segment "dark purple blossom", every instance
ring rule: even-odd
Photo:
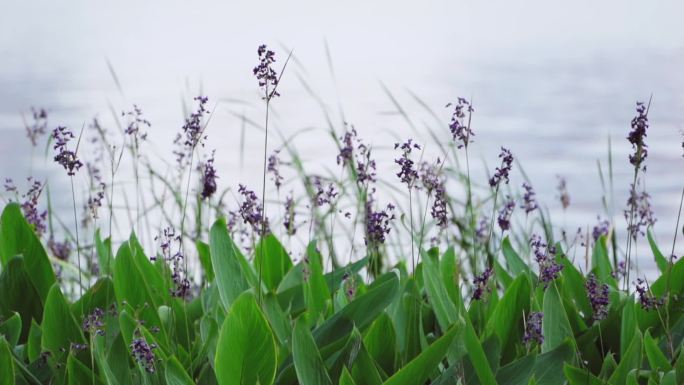
[[[637,278],[636,287],[636,291],[638,294],[641,307],[646,311],[656,309],[664,304],[663,298],[658,298],[653,295],[647,282],[643,279]]]
[[[178,164],[182,167],[198,145],[203,146],[207,135],[204,135],[204,126],[202,123],[203,119],[209,112],[206,108],[208,97],[199,96],[192,99],[198,102],[198,106],[196,111],[192,112],[188,118],[186,118],[185,123],[182,128],[183,133],[178,133],[173,143],[178,147],[174,152]]]
[[[17,188],[12,179],[10,178],[5,178],[4,187],[5,191],[8,192],[15,193],[17,192]]]
[[[342,137],[340,137],[341,144],[340,145],[340,151],[336,159],[338,165],[346,166],[351,164],[353,159],[354,150],[355,142],[358,141],[357,133],[354,127],[352,125],[351,130],[346,131]]]
[[[96,307],[92,312],[85,317],[83,321],[82,326],[83,331],[87,332],[92,336],[97,335],[104,336],[104,320],[105,316],[104,311],[100,308]]]
[[[539,281],[544,284],[544,287],[547,287],[549,283],[557,278],[564,267],[564,266],[556,262],[555,257],[555,247],[546,244],[539,235],[533,234],[530,240],[530,244],[534,253],[535,259],[539,266]]]
[[[255,233],[262,236],[270,232],[267,218],[264,218],[263,212],[263,208],[256,194],[245,186],[240,184],[238,192],[243,196],[243,200],[240,206],[239,211],[244,223],[250,226]]]
[[[86,210],[85,210],[89,217],[87,215],[84,219],[85,225],[91,218],[94,220],[98,218],[98,212],[102,205],[105,195],[105,191],[106,185],[103,180],[100,170],[93,164],[87,161],[86,166],[88,173],[91,190],[85,206]]]
[[[365,241],[366,245],[370,245],[376,247],[385,242],[386,236],[391,231],[391,221],[395,219],[394,210],[394,205],[388,203],[384,210],[374,210],[373,205],[374,200],[371,196],[366,205],[366,236]]]
[[[412,139],[408,139],[405,143],[395,143],[394,148],[401,150],[401,156],[394,161],[400,166],[400,171],[396,174],[399,178],[401,182],[406,184],[408,188],[412,188],[416,179],[418,178],[418,172],[414,166],[414,162],[411,158],[411,154],[413,150],[419,150],[421,149],[420,145],[413,143]]]
[[[498,224],[502,232],[510,229],[510,222],[513,211],[516,205],[514,200],[509,197],[508,196],[506,201],[499,211],[497,219]]]
[[[558,182],[557,188],[559,193],[559,199],[564,210],[568,208],[570,204],[570,196],[567,189],[567,183],[565,178],[560,176],[557,176]]]
[[[600,321],[606,318],[608,314],[609,298],[609,285],[598,282],[594,274],[590,274],[585,284],[586,293],[591,304],[593,314],[592,318],[596,321]]]
[[[628,233],[635,241],[639,234],[644,235],[644,228],[654,225],[656,221],[650,203],[650,196],[647,192],[643,191],[640,193],[636,193],[636,188],[633,184],[630,190],[630,195],[627,201],[627,209],[624,210],[624,216],[628,223]]]
[[[151,127],[151,123],[146,119],[143,116],[142,110],[138,106],[134,104],[133,106],[133,110],[126,112],[122,112],[122,117],[127,117],[129,121],[125,130],[125,134],[133,138],[134,142],[134,145],[136,149],[139,147],[139,141],[144,141],[147,137],[147,133],[143,131],[144,126]]]
[[[268,157],[267,170],[268,173],[272,174],[272,180],[273,180],[277,190],[279,190],[282,183],[283,178],[280,173],[279,168],[280,164],[280,160],[278,156],[279,152],[277,150]]]
[[[68,149],[68,143],[75,138],[74,134],[65,127],[61,126],[53,130],[53,134],[52,134],[54,142],[53,149],[58,151],[53,160],[65,168],[69,176],[73,176],[84,164],[77,158],[77,152]]]
[[[493,273],[493,269],[491,267],[487,267],[483,272],[483,273],[479,275],[475,275],[473,279],[473,284],[475,288],[472,297],[473,300],[480,300],[485,292],[490,290],[488,286],[489,280]]]
[[[610,222],[607,220],[602,220],[600,216],[597,218],[598,222],[593,228],[592,233],[593,240],[596,241],[602,236],[608,236],[608,235],[610,231]]]
[[[211,156],[202,166],[202,191],[201,193],[202,199],[210,199],[217,190],[217,184],[216,179],[218,179],[214,166],[215,154],[215,149]]]
[[[458,148],[467,147],[472,140],[471,139],[474,135],[470,127],[470,116],[474,110],[471,104],[465,98],[459,97],[455,104],[450,103],[445,106],[448,107],[454,106],[454,109],[449,126],[453,139],[457,144]],[[468,112],[468,122],[465,122],[466,112]]]
[[[489,180],[490,187],[494,188],[499,186],[502,180],[508,185],[509,179],[509,174],[512,168],[512,164],[514,159],[513,156],[509,150],[501,146],[501,151],[498,158],[501,158],[501,166],[496,168],[494,175]]]
[[[322,178],[318,176],[314,176],[312,180],[314,191],[314,198],[313,200],[314,206],[319,207],[326,205],[333,205],[338,195],[335,185],[331,182],[324,186],[322,180]]]
[[[66,239],[61,242],[55,241],[52,236],[47,243],[48,248],[54,257],[60,260],[64,261],[68,261],[70,255],[72,250],[72,246],[70,242]]]
[[[259,45],[258,50],[259,64],[253,69],[253,73],[257,78],[259,86],[264,92],[264,99],[268,101],[274,97],[280,96],[277,89],[279,78],[276,72],[272,67],[276,61],[274,51],[268,50],[266,45]]]
[[[292,192],[286,197],[284,206],[285,212],[283,222],[287,235],[291,236],[295,235],[296,231],[295,214],[294,201]]]
[[[525,182],[522,186],[525,191],[523,197],[523,201],[520,207],[525,210],[526,214],[528,214],[538,208],[538,204],[535,196],[536,194],[531,185]]]
[[[22,210],[28,223],[33,226],[34,230],[39,237],[46,231],[47,210],[40,211],[38,207],[39,199],[45,185],[39,181],[28,176],[27,180],[30,184],[28,191],[23,195],[24,201],[21,205]]]
[[[140,332],[136,329],[136,338],[134,338],[130,345],[130,349],[134,359],[148,372],[151,373],[155,372],[155,356],[153,350],[157,348],[156,344],[148,344],[146,340],[141,336]]]
[[[535,342],[540,345],[544,343],[544,338],[542,326],[543,320],[543,312],[530,312],[527,317],[525,324],[525,332],[523,338],[523,343],[528,344],[532,342]]]
[[[647,130],[649,126],[648,117],[648,107],[642,102],[637,102],[636,105],[637,116],[634,117],[631,122],[631,130],[627,138],[631,144],[634,151],[634,153],[629,155],[630,163],[637,169],[641,168],[648,155],[647,146],[644,140],[647,135]]]
[[[171,277],[174,285],[170,290],[171,296],[179,298],[186,298],[190,289],[190,283],[184,272],[182,264],[184,257],[181,246],[182,239],[180,234],[176,234],[175,230],[171,227],[163,229],[161,234],[154,238],[159,244],[161,256],[165,262],[171,264]],[[176,253],[172,251],[176,245]],[[156,257],[151,257],[152,261],[156,260]]]
[[[26,133],[33,147],[37,147],[38,138],[46,133],[47,127],[47,121],[48,115],[46,109],[37,109],[31,108],[32,115],[33,121],[31,125],[26,124]]]

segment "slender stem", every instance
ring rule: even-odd
[[[266,231],[265,227],[266,221],[266,210],[265,201],[266,181],[267,161],[268,139],[269,109],[270,111],[270,96],[268,92],[268,86],[266,86],[266,102],[265,127],[263,161],[262,186],[262,207],[261,230],[261,239],[263,240]],[[263,246],[259,248],[261,256],[259,259],[259,279],[257,291],[259,304],[261,304],[261,290],[263,275],[263,265],[266,261],[263,261]]]
[[[186,212],[191,180],[192,172],[192,166],[194,159],[194,153],[195,147],[193,146],[191,150],[190,163],[189,162],[188,176],[186,186],[186,190],[183,207],[181,221],[180,241],[179,246],[179,250],[182,252],[184,261],[184,269],[185,277],[187,280],[188,274],[188,259],[185,255],[184,245],[185,225]]]
[[[683,186],[680,202],[676,224],[675,229],[671,253],[669,258],[668,271],[666,281],[666,305],[665,309],[666,313],[666,328],[668,335],[672,357],[674,357],[674,350],[672,340],[670,325],[670,315],[669,308],[671,297],[671,276],[672,272],[674,255],[677,238],[678,233],[682,210],[682,206],[684,203],[684,188]]]
[[[412,267],[412,271],[415,275],[415,263],[414,240],[413,222],[412,195],[412,190],[410,184],[408,189],[409,195],[409,199],[410,223],[411,245],[411,249]]]
[[[75,191],[74,187],[73,176],[74,175],[70,176],[72,197],[73,209],[73,213],[75,229],[76,242],[77,260],[78,265],[79,281],[80,295],[82,298],[83,294],[82,276],[81,265],[80,245],[79,238],[78,223],[76,209]]]
[[[494,218],[496,214],[496,205],[498,196],[499,186],[498,183],[495,192],[493,205],[492,212],[492,217],[490,223],[490,228],[487,240],[485,244],[485,252],[487,253],[487,257],[488,267],[493,267],[493,262],[492,257],[488,251],[490,241],[492,237],[494,225]]]

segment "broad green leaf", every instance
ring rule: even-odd
[[[220,219],[215,222],[211,229],[210,236],[210,241],[211,259],[220,295],[224,308],[229,309],[234,300],[243,292],[249,288],[248,281],[239,260],[240,258],[244,259],[228,233],[227,227],[224,219]]]
[[[42,331],[40,326],[35,320],[31,320],[31,324],[29,334],[27,341],[27,354],[30,362],[35,361],[39,356],[42,350],[41,347],[41,341]]]
[[[273,234],[268,234],[266,237],[261,239],[256,248],[255,253],[256,257],[254,261],[257,272],[261,272],[263,281],[269,290],[275,291],[281,281],[286,274],[293,266],[287,251]]]
[[[608,382],[615,384],[622,384],[626,382],[627,376],[632,369],[641,367],[642,357],[642,336],[640,331],[636,329],[635,335],[624,355],[620,359],[618,366],[610,377]]]
[[[506,348],[508,342],[512,334],[519,329],[522,322],[522,315],[529,313],[529,305],[531,289],[528,277],[525,275],[519,275],[513,282],[505,292],[503,298],[498,302],[492,315],[489,319],[487,326],[488,335],[496,334],[500,339],[502,348]]]
[[[357,384],[362,385],[383,385],[383,378],[380,374],[376,363],[366,349],[363,343],[360,343],[357,354],[353,358],[351,370],[352,377]],[[360,334],[356,339],[361,342]],[[359,334],[356,329],[353,334]]]
[[[446,330],[458,320],[458,310],[456,306],[451,300],[446,287],[442,282],[439,270],[438,261],[424,252],[423,257],[423,280],[431,305],[442,330]]]
[[[0,385],[15,385],[15,374],[13,361],[13,357],[8,343],[3,336],[0,336]]]
[[[575,367],[566,363],[563,368],[564,374],[570,385],[603,385],[606,383],[593,375],[593,374],[586,370]]]
[[[196,247],[198,252],[199,259],[204,271],[207,281],[209,282],[213,281],[215,276],[211,259],[211,255],[210,246],[202,241],[198,240],[196,243]]]
[[[46,300],[42,323],[42,345],[43,349],[51,352],[58,357],[61,351],[69,351],[72,343],[85,344],[86,341],[83,335],[80,323],[76,321],[60,289],[59,285],[55,284],[51,289]]]
[[[351,375],[345,366],[342,371],[342,373],[339,380],[339,385],[356,385]]]
[[[10,203],[5,207],[0,218],[0,260],[4,268],[7,265],[11,258],[17,255],[23,255],[24,259],[24,265],[29,277],[42,301],[44,302],[52,286],[56,281],[54,273],[46,252],[37,236],[22,214],[20,206],[16,203]]]
[[[531,274],[530,268],[528,266],[517,253],[513,248],[511,244],[510,240],[507,235],[502,242],[501,246],[502,252],[505,258],[511,273],[512,273],[513,277],[517,276],[520,274]]]
[[[528,354],[518,359],[499,369],[496,374],[496,380],[498,384],[517,385],[526,385],[532,375],[536,360],[536,354]]]
[[[671,370],[666,373],[663,377],[661,383],[661,385],[677,385],[677,379],[675,371]]]
[[[216,376],[220,385],[269,385],[273,383],[277,364],[275,340],[269,325],[257,303],[253,293],[245,292],[238,297],[230,308],[223,323],[218,339],[215,366]]]
[[[635,309],[637,305],[634,302],[631,296],[627,300],[622,311],[620,334],[620,354],[624,355],[638,329]]]
[[[18,256],[10,259],[0,277],[0,312],[0,317],[8,318],[15,312],[20,313],[22,324],[22,334],[19,341],[24,342],[28,336],[28,334],[32,320],[40,321],[42,319],[43,303],[25,268],[24,257]]]
[[[323,273],[322,258],[320,254],[316,249],[314,242],[311,242],[307,249],[307,254],[308,264],[305,261],[304,268],[308,270],[304,280],[304,297],[308,315],[311,319],[310,321],[312,325],[317,324],[319,317],[322,317],[326,309],[326,303],[330,295]]]
[[[14,347],[18,344],[20,336],[22,333],[22,321],[18,313],[14,313],[11,317],[7,319],[0,323],[0,335],[4,335],[8,341],[11,347],[15,348]]]
[[[615,279],[612,275],[613,271],[608,254],[606,235],[602,235],[596,242],[594,248],[592,256],[592,266],[595,270],[600,281],[606,283],[612,287],[617,289],[617,283]]]
[[[378,364],[382,368],[384,372],[390,374],[394,372],[394,368],[396,357],[396,334],[394,326],[389,316],[383,312],[372,324],[364,337],[363,342],[369,354]]]
[[[668,268],[669,263],[658,247],[653,235],[653,230],[651,226],[647,230],[647,238],[655,260],[657,266],[660,272],[665,272]]]
[[[98,377],[86,366],[71,354],[68,355],[67,362],[67,376],[69,385],[76,385],[93,384],[98,385],[102,384]]]
[[[649,331],[646,331],[644,338],[644,348],[651,370],[660,371],[664,371],[666,372],[672,370],[672,367],[669,361],[665,355],[660,349],[655,339],[651,336]]]
[[[543,329],[544,341],[542,345],[542,352],[548,352],[553,350],[562,344],[567,337],[573,338],[573,333],[556,286],[552,284],[545,290],[543,305]]]
[[[306,320],[300,317],[295,324],[293,335],[292,347],[294,364],[298,380],[301,385],[332,385],[332,381],[329,377],[322,359],[313,337],[308,328]]]
[[[113,259],[112,254],[111,237],[104,240],[101,239],[100,229],[98,228],[95,233],[95,243],[100,269],[101,274],[106,275],[112,275]]]
[[[459,327],[454,327],[449,330],[442,336],[434,342],[411,361],[398,371],[383,384],[386,385],[423,385],[430,375],[444,358],[452,343],[456,335],[460,332]]]
[[[533,377],[537,385],[553,385],[562,384],[564,380],[563,368],[564,364],[572,359],[574,353],[570,340],[566,340],[555,348],[555,349],[542,354],[537,357],[533,374]]]
[[[193,385],[194,381],[192,380],[176,357],[172,355],[166,363],[165,373],[166,381],[167,385]]]

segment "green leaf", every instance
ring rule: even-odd
[[[661,385],[676,385],[677,383],[676,372],[671,370],[664,375],[661,382]]]
[[[197,240],[196,245],[200,262],[202,266],[205,273],[206,279],[209,282],[213,281],[215,276],[211,259],[211,254],[210,247],[207,243]]]
[[[31,320],[31,324],[29,333],[27,341],[27,354],[30,362],[35,361],[39,356],[41,352],[41,341],[42,331],[40,326],[35,320]]]
[[[26,270],[23,257],[18,256],[10,259],[8,263],[0,276],[0,312],[0,316],[5,317],[9,317],[15,312],[19,313],[23,323],[22,328],[23,332],[19,340],[20,342],[24,342],[28,336],[28,334],[32,320],[40,321],[42,319],[43,303]]]
[[[487,326],[488,335],[496,334],[500,339],[502,348],[506,348],[508,342],[512,334],[520,328],[523,313],[529,313],[529,307],[531,288],[527,275],[519,275],[505,292],[503,297],[496,306],[492,315],[489,319]]]
[[[71,344],[74,343],[85,344],[86,342],[80,325],[74,317],[57,283],[50,290],[46,302],[42,323],[42,335],[41,337],[43,349],[51,352],[59,358],[59,352],[64,350],[69,351]]]
[[[563,371],[567,380],[568,380],[570,385],[604,385],[605,382],[596,377],[591,373],[589,371],[572,366],[566,363],[563,368]]]
[[[345,366],[342,371],[342,373],[339,380],[339,385],[356,385],[351,375]]]
[[[542,352],[548,352],[561,345],[566,338],[573,338],[573,333],[559,294],[555,285],[551,285],[545,290],[543,305],[543,329],[544,341],[542,345]]]
[[[294,365],[300,385],[332,385],[332,381],[329,377],[317,346],[311,333],[308,328],[306,320],[301,317],[295,323],[292,345]]]
[[[635,335],[624,355],[620,359],[618,366],[610,377],[609,382],[613,384],[622,384],[626,382],[628,374],[632,369],[641,367],[642,357],[642,336],[640,331],[636,329]]]
[[[632,297],[630,296],[627,300],[623,308],[622,312],[620,334],[620,355],[624,355],[632,340],[638,330],[635,308],[637,306]]]
[[[503,254],[505,258],[511,273],[514,277],[520,274],[525,274],[529,275],[531,272],[528,266],[517,253],[513,248],[510,241],[507,235],[502,242],[501,246]]]
[[[653,234],[652,227],[647,228],[647,238],[655,260],[656,264],[661,272],[665,272],[668,268],[669,264],[667,260],[658,247],[655,241]]]
[[[439,270],[438,261],[427,253],[423,253],[423,268],[422,270],[425,289],[441,329],[446,330],[458,320],[458,310],[456,306],[451,300],[446,287],[442,282]]]
[[[86,366],[71,354],[68,355],[67,362],[67,376],[69,385],[74,385],[93,384],[98,385],[103,384],[92,371]]]
[[[100,269],[101,274],[106,275],[112,275],[113,260],[111,241],[111,237],[104,240],[101,239],[100,229],[98,228],[95,233],[95,243]]]
[[[15,374],[14,370],[13,357],[8,343],[3,336],[0,336],[0,385],[15,385]]]
[[[664,371],[666,372],[672,370],[672,367],[669,361],[665,355],[658,346],[658,345],[654,338],[651,336],[649,331],[646,331],[644,338],[644,348],[651,370],[660,371]]]
[[[529,354],[524,356],[517,360],[507,365],[502,367],[497,371],[496,378],[497,384],[518,385],[526,385],[531,377],[534,369],[537,355],[533,354]]]
[[[165,373],[166,381],[167,385],[192,385],[195,383],[186,372],[181,364],[175,356],[171,356],[166,363]]]
[[[0,335],[4,335],[8,341],[11,347],[14,347],[18,344],[20,336],[22,333],[22,321],[20,316],[18,313],[14,313],[12,316],[0,324]]]
[[[384,385],[423,385],[430,375],[444,358],[460,328],[455,326],[448,331],[397,372],[384,383]]]
[[[533,374],[533,377],[537,385],[553,385],[562,384],[564,380],[563,367],[565,362],[567,362],[572,359],[574,353],[570,340],[566,340],[555,348],[555,349],[542,354],[537,357]]]
[[[307,248],[308,265],[306,262],[304,268],[308,269],[308,276],[304,281],[304,298],[308,314],[312,325],[317,324],[318,319],[323,316],[326,309],[326,303],[330,295],[323,273],[322,258],[320,254],[316,249],[315,242],[311,242]]]
[[[229,309],[234,300],[243,292],[249,288],[248,280],[241,265],[240,259],[244,259],[238,248],[233,242],[228,232],[224,219],[218,219],[212,227],[210,233],[210,241],[211,259],[215,274],[221,300],[225,308]]]
[[[220,385],[270,385],[274,381],[276,366],[276,347],[274,337],[267,321],[257,303],[253,293],[245,292],[236,299],[230,309],[223,323],[218,340],[215,364],[216,377]]]
[[[379,317],[374,321],[364,337],[363,342],[369,354],[378,364],[382,368],[384,372],[390,374],[394,372],[394,368],[396,356],[396,334],[394,326],[390,318],[387,313],[381,313]]]
[[[22,214],[20,206],[16,203],[10,203],[5,207],[0,218],[0,259],[3,267],[8,264],[9,260],[16,255],[23,255],[26,271],[41,299],[44,302],[49,292],[56,279],[46,252],[37,236]]]
[[[593,252],[592,259],[592,266],[595,270],[600,281],[609,284],[612,288],[617,288],[617,283],[615,279],[612,275],[612,269],[608,253],[606,236],[602,235],[596,242]]]
[[[273,234],[268,234],[266,237],[261,239],[256,248],[255,253],[256,257],[254,261],[256,270],[261,271],[263,281],[269,290],[275,291],[281,281],[286,274],[293,266],[287,251]]]

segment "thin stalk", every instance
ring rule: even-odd
[[[412,195],[412,186],[409,185],[408,191],[409,193],[409,199],[410,223],[411,245],[411,249],[412,267],[412,271],[415,275],[415,263],[414,240],[413,222]]]
[[[80,294],[81,298],[83,295],[83,290],[82,279],[80,247],[78,226],[78,222],[76,210],[76,204],[74,184],[73,180],[73,176],[70,176],[71,187],[73,208],[73,213],[75,229],[76,244],[77,258],[79,278],[79,282]]]
[[[682,206],[684,203],[684,188],[683,186],[680,202],[676,224],[675,229],[671,253],[669,258],[668,271],[666,281],[666,305],[665,309],[666,313],[666,330],[667,330],[671,354],[674,358],[674,350],[672,340],[670,325],[670,314],[669,309],[671,298],[671,278],[675,248],[678,234],[682,210]]]
[[[261,237],[262,241],[265,234],[266,212],[265,200],[266,182],[267,161],[268,139],[269,109],[270,111],[270,97],[268,91],[268,83],[265,90],[266,94],[265,132],[264,139],[263,166],[262,179],[262,207],[261,230]],[[263,266],[265,262],[263,259],[263,247],[259,248],[261,256],[259,266],[259,276],[257,292],[258,294],[258,300],[259,304],[263,303],[261,298],[262,292]]]

